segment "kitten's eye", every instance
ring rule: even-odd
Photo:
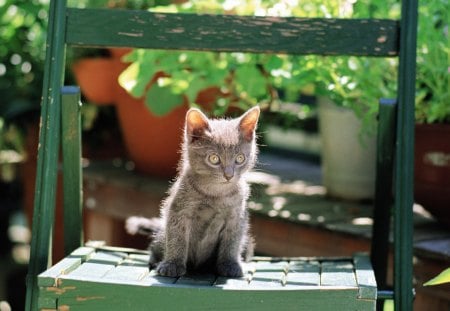
[[[220,163],[220,159],[218,155],[216,154],[212,154],[208,156],[208,160],[211,164],[216,165]]]
[[[245,155],[243,154],[239,154],[237,155],[235,160],[237,164],[240,164],[244,163],[245,159]]]

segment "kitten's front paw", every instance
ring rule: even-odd
[[[164,261],[160,263],[159,264],[156,269],[157,273],[162,276],[174,277],[178,277],[184,275],[186,272],[186,266],[182,264],[174,262],[175,261]]]
[[[241,277],[243,276],[243,272],[241,267],[239,263],[234,261],[230,261],[226,262],[218,263],[217,268],[217,273],[222,276],[229,277]]]

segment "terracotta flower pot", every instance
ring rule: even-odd
[[[132,49],[130,48],[110,48],[108,50],[112,58],[115,58],[120,59],[125,55],[132,51]]]
[[[437,220],[450,225],[450,124],[417,124],[415,130],[415,174],[414,189],[415,201],[425,207],[429,212],[435,216]]]
[[[121,49],[111,53],[112,57],[104,60],[101,64],[85,61],[78,62],[74,67],[74,73],[83,93],[87,99],[100,104],[113,103],[116,107],[126,149],[129,157],[134,163],[138,171],[158,176],[171,177],[175,175],[177,166],[180,156],[179,152],[185,115],[188,109],[186,102],[165,116],[159,117],[152,114],[144,104],[144,100],[131,97],[117,82],[118,76],[129,65],[121,61],[121,57],[130,50]],[[199,93],[196,103],[205,105],[206,110],[210,109],[217,96],[221,94],[220,89],[216,87],[211,87]],[[88,71],[93,70],[98,74],[94,81],[84,81],[84,76],[93,77],[95,73],[83,75],[84,70]],[[107,95],[96,94],[99,90],[106,91]],[[156,76],[149,84],[156,82]]]
[[[114,100],[114,95],[115,83],[114,77],[115,73],[115,69],[113,64],[114,60],[110,58],[85,58],[87,59],[82,59],[73,64],[72,69],[77,82],[86,98],[100,105],[107,104],[111,104]]]
[[[175,175],[180,156],[180,150],[186,113],[188,109],[187,101],[166,115],[162,117],[155,116],[145,105],[143,99],[137,99],[133,98],[123,89],[118,87],[116,94],[116,107],[118,112],[118,116],[129,157],[134,162],[137,169],[142,172],[159,176],[170,177]],[[216,87],[212,87],[200,92],[197,98],[196,102],[200,104],[207,110],[211,108],[211,104],[219,94],[220,90]]]
[[[177,165],[180,155],[178,151],[180,147],[182,130],[187,106],[186,104],[175,109],[167,115],[163,117],[154,116],[145,105],[142,99],[135,99],[128,95],[125,90],[119,89],[116,95],[116,106],[124,140],[129,157],[134,162],[137,169],[142,172],[154,175],[169,177],[175,175]]]

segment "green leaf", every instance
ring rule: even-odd
[[[122,61],[127,62],[134,62],[138,60],[140,60],[140,54],[142,53],[141,50],[137,49],[135,49],[130,52],[130,53],[125,54],[122,58]]]
[[[153,70],[147,70],[149,69],[143,70],[144,67],[143,64],[137,62],[133,63],[122,72],[119,76],[118,81],[121,86],[130,94],[135,98],[139,98],[143,96],[146,88],[151,79],[155,73]]]
[[[146,105],[154,115],[158,116],[162,116],[166,115],[170,112],[175,108],[183,104],[183,96],[179,94],[174,94],[172,91],[170,86],[161,87],[157,85],[153,85],[148,91],[146,95],[145,102]]]
[[[160,70],[156,65],[156,60],[161,53],[155,52],[150,52],[140,49],[138,49],[124,56],[124,61],[132,61],[132,64],[127,67],[119,76],[118,81],[121,86],[131,95],[136,98],[139,98],[143,96],[149,83],[157,72]]]
[[[448,268],[442,272],[438,275],[432,279],[423,284],[423,286],[428,286],[437,285],[445,283],[450,283],[450,268]]]
[[[191,82],[190,80],[189,86],[185,93],[190,103],[194,103],[196,99],[199,92],[204,89],[207,88],[208,84],[202,77],[198,76],[193,76]]]
[[[229,70],[226,68],[212,67],[208,72],[207,80],[208,80],[210,85],[214,85],[221,86],[225,83],[226,76],[229,75]]]
[[[238,85],[238,90],[245,93],[249,96],[253,98],[257,98],[263,96],[267,93],[267,89],[266,84],[267,82],[265,78],[255,65],[251,64],[252,65],[245,65],[239,66],[236,70],[236,76],[235,78]]]
[[[269,59],[265,65],[265,67],[269,72],[273,70],[281,68],[283,66],[284,62],[282,58],[276,55],[271,55]]]

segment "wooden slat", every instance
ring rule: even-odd
[[[257,261],[255,264],[255,272],[268,272],[281,271],[285,273],[288,271],[289,267],[289,263],[286,261],[277,261],[273,262],[267,261]]]
[[[95,249],[91,247],[89,247],[83,246],[85,247],[80,247],[73,251],[70,255],[70,257],[76,257],[80,258],[84,261],[86,260],[95,253]]]
[[[57,181],[59,148],[61,136],[60,131],[61,115],[60,95],[61,85],[64,75],[64,43],[62,30],[65,24],[65,1],[51,1],[49,6],[48,33],[46,45],[47,49],[44,70],[44,74],[42,78],[43,92],[42,96],[39,141],[34,198],[34,202],[30,254],[30,259],[28,267],[26,302],[26,310],[33,310],[37,308],[38,289],[37,282],[37,275],[46,269],[50,259],[52,230],[54,222]]]
[[[138,263],[143,263],[148,264],[149,260],[149,254],[136,254],[132,253],[134,254],[129,254],[128,258],[137,262]]]
[[[67,290],[58,297],[58,307],[62,310],[66,309],[75,310],[101,310],[105,309],[118,310],[178,310],[245,310],[251,311],[274,310],[318,310],[325,311],[348,310],[374,310],[374,301],[355,299],[355,289],[331,290],[254,290],[223,290],[205,287],[181,287],[174,289],[170,286],[130,286],[123,284],[117,284],[90,282],[84,282],[68,279],[62,281]]]
[[[38,276],[38,286],[55,286],[56,279],[60,276],[68,273],[74,270],[80,266],[82,261],[80,258],[73,258],[67,257],[69,258],[65,258],[53,266],[49,269],[45,271]]]
[[[250,281],[254,272],[255,272],[255,262],[251,261],[252,262],[246,262],[242,263],[242,267],[244,275],[243,277],[239,278],[229,278],[218,276],[214,285],[215,286],[225,289],[247,289]]]
[[[160,276],[156,273],[157,272],[153,270],[146,276],[145,276],[143,280],[142,280],[144,284],[148,285],[152,285],[165,286],[174,284],[177,280],[179,278],[172,277],[168,277]]]
[[[442,237],[416,242],[414,246],[416,251],[415,253],[419,256],[426,256],[426,257],[442,261],[442,262],[446,261],[450,261],[450,236]]]
[[[356,279],[359,289],[358,298],[365,299],[376,299],[377,295],[377,286],[373,269],[368,256],[363,254],[356,254],[354,257],[354,262]]]
[[[63,199],[64,207],[63,211],[64,215],[63,219],[64,227],[64,249],[65,255],[69,254],[75,249],[81,246],[83,241],[82,234],[82,181],[81,158],[81,115],[80,88],[72,86],[66,86],[62,88],[62,118],[61,122],[62,126],[62,143],[63,165]]]
[[[209,51],[272,53],[340,55],[396,56],[398,51],[398,22],[393,20],[359,19],[313,19],[224,15],[167,14],[128,10],[80,9],[71,9],[67,11],[68,16],[66,38],[68,44],[82,46],[101,46],[136,47],[154,49],[173,49]]]
[[[148,270],[149,262],[149,255],[141,254],[129,254],[121,263],[120,261],[120,265],[136,266],[147,267]]]
[[[244,277],[238,278],[233,278],[219,277],[217,278],[215,284],[214,282],[214,286],[225,289],[237,290],[240,289],[248,289],[251,275],[245,273]]]
[[[71,274],[63,278],[66,278],[97,281],[101,278],[107,273],[115,267],[114,265],[110,264],[90,263],[88,262],[83,264],[72,272]]]
[[[289,270],[286,279],[285,287],[304,286],[320,286],[320,265],[318,261],[291,261],[289,266]]]
[[[393,198],[392,194],[394,153],[396,137],[396,121],[397,103],[395,99],[381,99],[379,106],[377,137],[376,181],[375,188],[375,194],[373,210],[373,220],[372,233],[373,239],[371,245],[371,260],[376,274],[376,278],[380,287],[386,287],[387,279],[388,256],[385,255],[389,252],[390,221],[392,213]]]
[[[133,248],[122,247],[110,246],[105,245],[104,241],[90,241],[85,244],[95,248],[99,251],[116,252],[128,253],[133,254],[141,254],[149,256],[148,255],[148,251],[135,249]],[[99,244],[99,242],[102,242],[102,245],[98,246],[96,244]],[[88,245],[90,244],[94,244],[94,245]]]
[[[357,287],[355,276],[353,269],[353,264],[350,262],[341,262],[329,261],[325,261],[321,263],[321,286],[346,287]]]
[[[144,267],[128,266],[120,265],[109,271],[102,277],[101,281],[107,280],[111,280],[116,283],[137,282],[141,281],[149,272],[148,267]]]
[[[395,169],[394,177],[395,201],[393,214],[394,218],[394,285],[395,294],[394,299],[395,310],[411,310],[413,306],[413,234],[414,230],[413,226],[414,180],[414,134],[415,118],[416,52],[417,42],[418,0],[402,1],[401,20],[401,32],[399,42],[402,48],[399,54],[398,85],[398,102],[395,161],[394,165]]]
[[[284,284],[285,284],[286,274],[289,264],[285,261],[276,262],[262,261],[258,261],[255,265],[255,271],[252,275],[252,277],[248,287],[253,288],[277,288],[281,289]]]
[[[103,252],[99,251],[94,254],[89,258],[88,262],[95,263],[103,263],[117,265],[121,262],[127,257],[127,253],[115,252]]]
[[[38,306],[37,309],[39,310],[43,310],[48,311],[53,310],[57,311],[57,298],[53,297],[38,296],[38,303],[37,301]]]
[[[177,280],[176,285],[200,286],[210,286],[214,284],[216,280],[216,276],[212,274],[196,274],[194,275],[188,274],[181,277]]]

